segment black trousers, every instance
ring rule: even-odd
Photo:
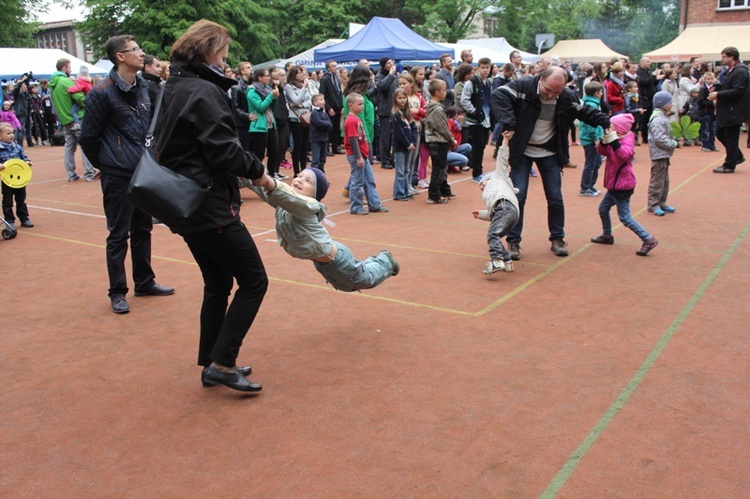
[[[648,126],[649,120],[652,115],[653,111],[653,107],[646,108],[646,110],[638,119],[640,130],[642,137],[642,142],[645,146],[648,142]]]
[[[741,152],[739,146],[740,131],[741,125],[732,125],[730,126],[718,126],[717,128],[716,137],[722,144],[725,147],[726,155],[723,166],[724,168],[735,169],[738,161],[744,157]]]
[[[292,162],[295,176],[307,167],[307,152],[309,148],[309,128],[303,127],[301,123],[297,121],[289,121],[288,123],[290,127],[293,141]]]
[[[332,153],[341,146],[341,131],[340,127],[341,123],[341,112],[340,110],[330,117],[333,126],[329,134],[329,142]]]
[[[202,273],[204,284],[204,293],[200,316],[200,333],[198,365],[203,366],[209,365],[212,361],[227,367],[234,367],[243,341],[257,314],[268,287],[268,280],[260,255],[252,238],[243,223],[238,221],[227,226],[183,236]],[[238,286],[231,304],[227,303],[235,280]]]
[[[429,143],[428,146],[432,163],[432,167],[428,195],[430,199],[437,200],[441,197],[446,197],[451,195],[451,188],[447,181],[447,156],[449,149],[449,143]]]
[[[394,158],[391,150],[392,142],[392,135],[390,115],[386,116],[379,116],[380,124],[380,134],[379,153],[380,151],[379,159],[383,165],[387,164],[394,165]]]
[[[2,186],[2,203],[3,217],[7,222],[12,223],[16,222],[13,213],[13,204],[15,199],[16,209],[16,213],[20,221],[23,222],[29,219],[29,213],[26,204],[26,187],[18,188],[14,188],[10,187],[3,182],[0,182]]]
[[[472,147],[471,156],[471,160],[472,174],[474,177],[482,175],[483,171],[483,158],[485,149],[488,142],[489,134],[490,130],[480,125],[470,126],[470,143]]]
[[[255,154],[262,163],[268,152],[268,160],[266,163],[270,174],[278,173],[278,168],[279,160],[277,159],[278,153],[278,138],[276,128],[267,130],[267,133],[253,132],[249,134],[251,146],[250,150]],[[271,169],[274,164],[276,169]]]
[[[125,260],[128,250],[128,241],[130,241],[132,268],[135,291],[142,291],[153,285],[155,276],[151,266],[151,232],[153,225],[151,216],[137,208],[127,197],[127,190],[131,179],[114,176],[101,172],[101,186],[103,194],[103,203],[109,234],[106,241],[106,259],[109,278],[109,296],[120,294],[124,295],[128,293],[127,277],[125,267]]]

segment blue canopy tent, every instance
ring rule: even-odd
[[[334,60],[338,62],[345,61],[356,61],[363,58],[377,60],[383,57],[388,57],[396,61],[405,60],[411,60],[438,59],[441,54],[447,53],[454,57],[454,51],[425,39],[410,29],[400,19],[373,17],[369,23],[352,37],[338,44],[322,49],[316,49],[314,53],[314,61]]]

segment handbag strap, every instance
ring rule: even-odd
[[[145,144],[147,148],[151,146],[151,142],[153,138],[154,133],[156,124],[161,106],[166,85],[166,81],[160,85],[159,93],[156,102],[156,106],[146,137]]]

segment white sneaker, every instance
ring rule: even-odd
[[[486,267],[483,272],[487,275],[493,274],[493,273],[505,270],[505,265],[506,265],[503,261],[499,260],[494,260],[486,263]]]
[[[417,187],[423,189],[428,189],[429,187],[429,181],[427,181],[423,179],[418,181]]]

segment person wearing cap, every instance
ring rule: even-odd
[[[278,181],[267,174],[253,182],[252,190],[264,201],[275,208],[276,230],[279,245],[292,257],[307,260],[312,260],[316,269],[332,287],[340,291],[350,292],[373,288],[399,272],[399,265],[388,250],[383,250],[376,256],[371,256],[363,261],[355,259],[350,249],[342,243],[334,241],[322,223],[326,215],[326,206],[321,202],[328,190],[329,184],[324,172],[316,168],[308,167],[295,177],[290,185]]]
[[[649,151],[651,162],[651,176],[648,189],[648,212],[658,216],[663,216],[667,213],[674,213],[676,209],[666,204],[669,188],[669,171],[670,159],[678,143],[670,134],[671,125],[668,115],[671,110],[673,97],[669,92],[660,91],[653,95],[653,113],[648,123]]]

